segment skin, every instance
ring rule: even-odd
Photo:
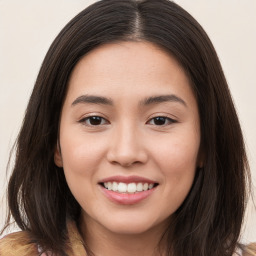
[[[156,248],[161,236],[175,211],[179,208],[189,192],[193,182],[196,168],[202,164],[199,156],[200,140],[200,125],[197,103],[185,72],[173,57],[152,43],[146,42],[120,42],[103,45],[95,49],[82,58],[75,67],[71,75],[67,95],[63,106],[60,125],[60,148],[55,151],[55,164],[63,168],[68,185],[74,196],[82,207],[81,226],[82,232],[91,250],[97,255],[157,255]],[[102,192],[102,188],[98,183],[103,179],[115,175],[129,176],[134,175],[150,179],[158,183],[153,193],[144,200],[132,205],[123,205],[111,201]],[[82,97],[92,95],[108,98],[112,104],[85,102]],[[172,95],[169,100],[144,104],[147,98],[162,95]],[[94,124],[90,116],[99,116],[98,123]],[[159,120],[158,116],[167,118]]]

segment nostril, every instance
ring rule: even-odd
[[[134,165],[146,163],[147,159],[148,161],[148,156],[146,152],[143,148],[143,147],[137,145],[136,147],[134,146],[135,142],[132,143],[128,141],[129,142],[123,141],[116,143],[121,145],[114,146],[110,146],[110,147],[107,154],[107,159],[111,164],[118,165],[125,167],[135,166]]]

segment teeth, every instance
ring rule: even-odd
[[[134,183],[129,183],[127,187],[127,191],[128,193],[132,193],[136,192],[136,184]]]
[[[112,189],[113,191],[117,191],[118,189],[118,183],[117,182],[113,182]]]
[[[142,183],[138,183],[136,187],[136,190],[140,192],[143,191],[143,187]]]
[[[144,191],[148,190],[148,183],[146,183],[143,185],[143,189]]]
[[[112,183],[110,182],[107,183],[108,189],[108,190],[112,190]]]
[[[121,183],[118,184],[117,191],[123,193],[127,192],[127,184],[119,182]]]
[[[116,191],[120,193],[133,193],[145,191],[153,188],[154,186],[154,184],[152,183],[128,183],[128,184],[121,182],[120,183],[116,182],[105,182],[104,185],[105,188],[109,190]]]

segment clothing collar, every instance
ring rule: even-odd
[[[69,255],[72,256],[87,256],[82,238],[75,222],[69,222],[68,221],[67,226],[69,241],[69,245],[71,252],[69,252]]]

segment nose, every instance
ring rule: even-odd
[[[124,126],[118,128],[113,132],[109,146],[109,149],[107,154],[107,158],[110,163],[114,164],[118,164],[124,167],[129,167],[135,164],[141,164],[146,163],[148,159],[148,155],[145,146],[143,142],[143,138],[136,128],[126,125],[122,125]]]

